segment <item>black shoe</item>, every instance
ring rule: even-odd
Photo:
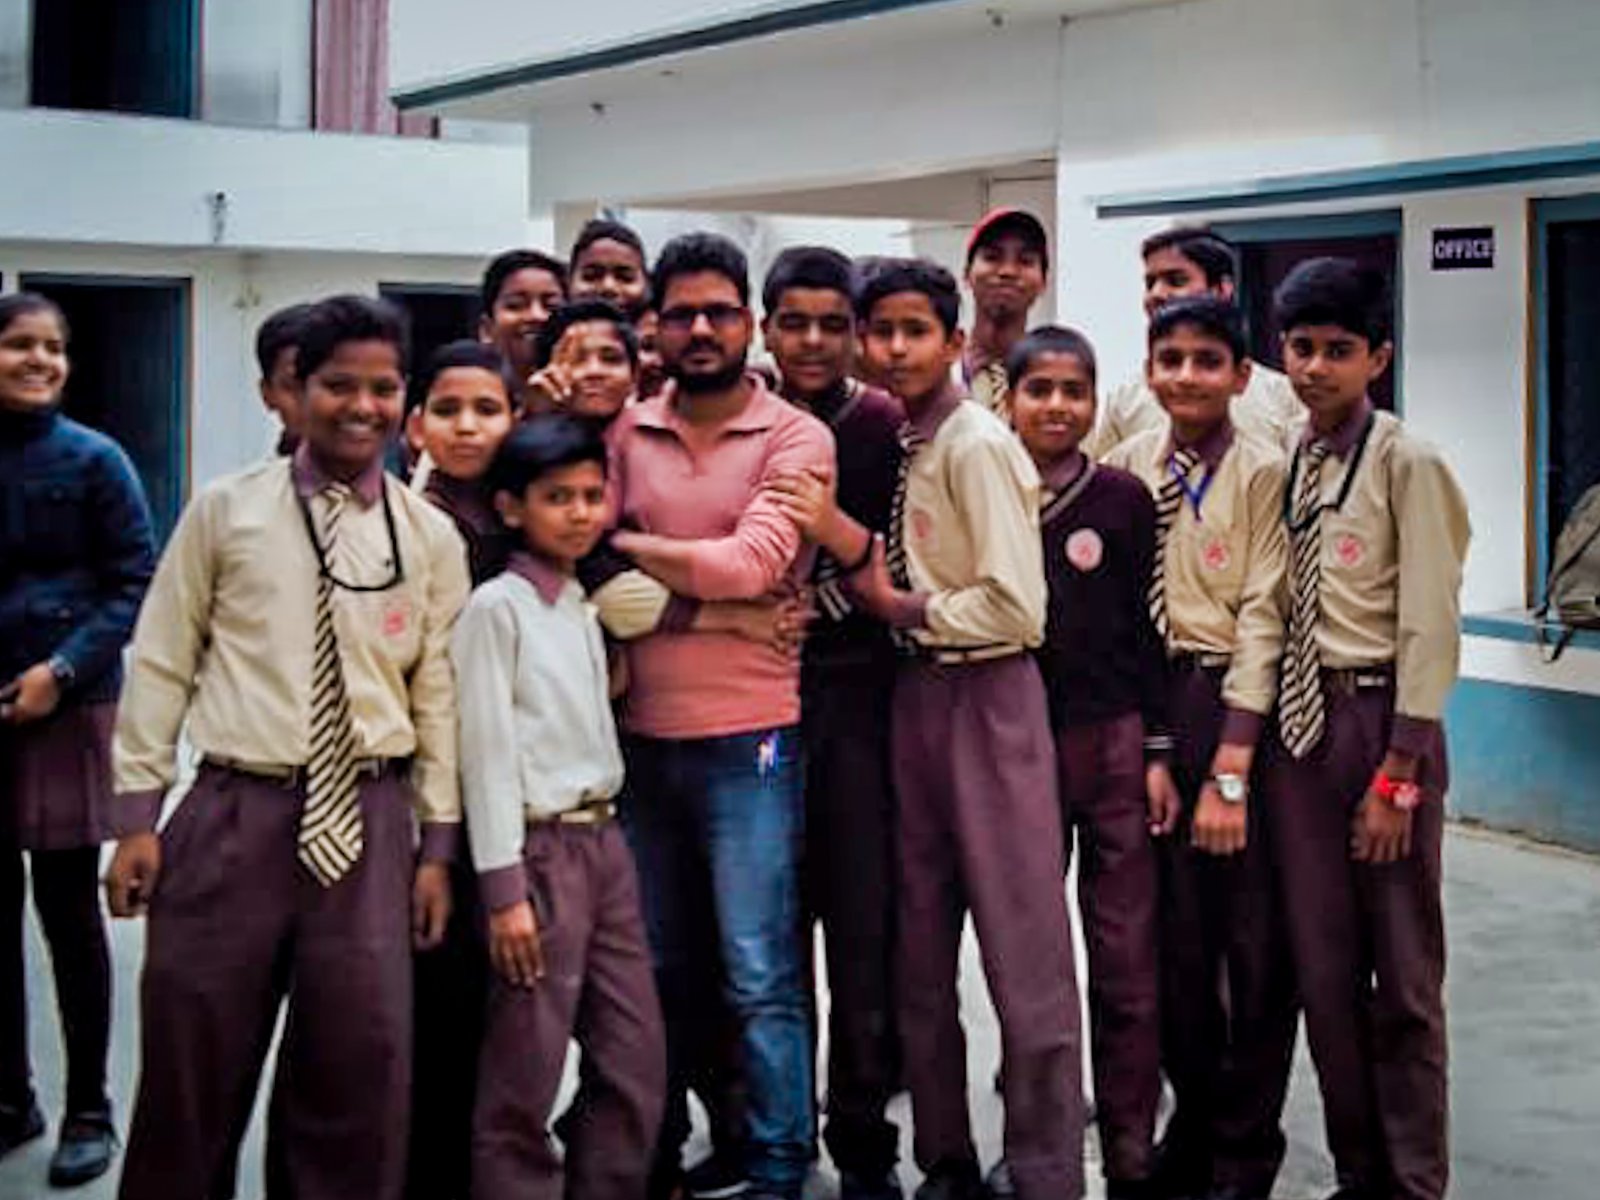
[[[729,1200],[733,1197],[746,1196],[750,1191],[750,1185],[743,1163],[731,1156],[714,1153],[686,1171],[683,1178],[684,1193],[695,1200]]]
[[[1233,1184],[1215,1186],[1205,1194],[1205,1200],[1270,1200],[1269,1194]]]
[[[984,1182],[988,1192],[992,1200],[1014,1200],[1017,1194],[1015,1183],[1008,1162],[1002,1159],[991,1169]]]
[[[31,1100],[26,1108],[0,1106],[0,1158],[43,1135],[46,1127],[43,1115],[37,1104]]]
[[[936,1164],[913,1195],[915,1200],[988,1200],[989,1195],[975,1162],[956,1162]]]
[[[1161,1195],[1152,1179],[1127,1180],[1119,1179],[1107,1179],[1106,1184],[1106,1200],[1161,1200]]]
[[[1205,1156],[1197,1154],[1185,1142],[1168,1137],[1157,1145],[1154,1156],[1154,1166],[1147,1183],[1151,1195],[1160,1200],[1205,1200],[1211,1191],[1210,1164]]]
[[[896,1172],[891,1169],[884,1174],[877,1176],[860,1174],[841,1170],[839,1200],[903,1200],[903,1194]]]
[[[112,1163],[118,1143],[110,1113],[71,1115],[64,1120],[57,1148],[51,1160],[48,1178],[51,1187],[66,1188],[82,1185],[106,1173]]]

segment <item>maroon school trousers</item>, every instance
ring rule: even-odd
[[[1349,846],[1353,815],[1387,749],[1394,697],[1392,684],[1355,690],[1350,673],[1324,674],[1327,721],[1324,739],[1299,763],[1275,746],[1266,763],[1274,836],[1310,1049],[1317,1068],[1328,1142],[1341,1185],[1370,1187],[1374,1193],[1409,1200],[1441,1200],[1448,1182],[1448,1103],[1446,1031],[1443,998],[1445,943],[1441,898],[1441,848],[1447,769],[1442,737],[1436,735],[1419,764],[1424,801],[1414,814],[1412,854],[1396,864],[1368,865],[1352,861]]]
[[[140,1085],[121,1182],[121,1200],[203,1200],[218,1181],[231,1181],[241,1116],[256,1092],[274,1021],[286,996],[289,1003],[269,1116],[265,1194],[297,1200],[391,1200],[399,1194],[406,1162],[411,1048],[410,898],[415,858],[409,788],[396,769],[363,780],[360,789],[365,845],[356,867],[332,887],[323,887],[299,864],[296,845],[304,788],[207,765],[162,834],[162,871],[150,906],[141,998],[142,1032]]]
[[[531,900],[540,931],[545,976],[531,990],[511,985],[496,973],[491,980],[474,1118],[472,1196],[482,1200],[641,1200],[661,1122],[666,1086],[665,1040],[633,860],[619,824],[608,821],[597,825],[537,824],[528,829],[524,860]],[[562,1078],[569,1040],[576,1038],[584,1057],[579,1090],[562,1123],[566,1163],[554,1148],[546,1127]]]
[[[905,1077],[912,1096],[916,1162],[925,1172],[943,1163],[975,1162],[967,1099],[966,1045],[958,1005],[959,953],[965,915],[971,911],[986,977],[999,1019],[1003,1049],[1004,1149],[1022,1200],[1074,1200],[1083,1193],[1083,1115],[1079,1008],[1063,877],[1065,863],[1052,740],[1042,682],[1033,658],[1021,654],[992,661],[946,666],[919,659],[906,660],[898,670],[892,717],[892,752],[899,811],[899,992]]]
[[[1149,830],[1142,719],[1136,711],[1103,722],[1059,728],[1056,735],[1063,812],[1069,839],[1075,834],[1079,852],[1079,892],[1089,964],[1088,999],[1096,1105],[1105,1176],[1112,1180],[1136,1181],[1149,1175],[1160,1088],[1160,1031],[1157,902],[1157,849]]]
[[[1235,1187],[1249,1196],[1269,1196],[1286,1148],[1280,1119],[1288,1087],[1298,1021],[1292,967],[1280,910],[1267,825],[1270,802],[1258,789],[1249,802],[1247,849],[1232,856],[1213,856],[1192,846],[1192,819],[1200,788],[1209,775],[1224,715],[1220,692],[1223,670],[1175,665],[1169,676],[1169,716],[1176,743],[1171,768],[1184,805],[1182,820],[1161,848],[1162,1061],[1177,1103],[1164,1140],[1166,1155],[1217,1187]]]

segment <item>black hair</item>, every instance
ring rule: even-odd
[[[748,305],[750,296],[749,270],[746,255],[733,241],[721,235],[707,232],[695,232],[674,237],[662,249],[651,273],[651,291],[656,305],[664,304],[669,284],[678,276],[702,272],[712,272],[723,275],[735,286],[741,304]]]
[[[602,299],[588,299],[571,302],[554,312],[537,337],[535,345],[534,364],[538,370],[548,366],[563,335],[574,325],[590,322],[609,322],[616,331],[632,368],[637,374],[639,362],[638,336],[629,320],[617,306]]]
[[[607,450],[600,425],[565,413],[540,413],[518,424],[498,448],[485,478],[491,495],[506,492],[522,497],[530,485],[552,471],[584,462],[596,462],[605,473],[607,466]]]
[[[783,292],[791,288],[802,288],[837,291],[848,301],[853,301],[855,273],[850,260],[835,249],[813,246],[798,246],[786,249],[774,260],[765,277],[762,292],[763,312],[770,316],[780,304]]]
[[[303,383],[332,357],[340,345],[352,342],[381,341],[394,347],[402,375],[409,360],[409,325],[404,311],[389,301],[374,297],[346,294],[331,297],[310,305],[301,323],[297,345],[296,378]]]
[[[544,252],[528,249],[515,249],[504,252],[492,259],[484,271],[480,291],[481,310],[486,317],[491,315],[509,278],[518,272],[527,269],[542,270],[552,275],[557,281],[564,296],[568,290],[568,268],[562,261]]]
[[[882,258],[875,263],[872,272],[860,288],[856,302],[856,314],[861,321],[869,320],[874,307],[888,296],[908,292],[915,292],[926,296],[948,337],[958,329],[960,309],[960,294],[956,280],[946,268],[926,258]]]
[[[494,346],[471,339],[461,339],[443,345],[433,352],[419,378],[414,389],[421,405],[443,372],[454,369],[479,369],[499,377],[503,383],[512,406],[516,407],[519,403],[516,379],[504,357]]]
[[[1333,325],[1366,339],[1371,349],[1391,341],[1393,328],[1392,303],[1388,281],[1382,273],[1345,258],[1324,257],[1307,260],[1296,265],[1277,288],[1272,302],[1276,325],[1285,333],[1299,325]]]
[[[255,344],[255,352],[262,380],[269,379],[282,352],[287,349],[298,347],[302,325],[312,306],[303,302],[282,308],[267,317],[258,328]]]
[[[1146,238],[1141,246],[1141,258],[1147,258],[1160,251],[1170,249],[1192,262],[1200,269],[1209,287],[1218,287],[1223,281],[1236,281],[1238,269],[1236,252],[1229,242],[1207,228],[1190,226],[1182,226],[1159,232]]]
[[[1147,346],[1152,349],[1158,341],[1182,327],[1190,327],[1227,345],[1236,364],[1244,361],[1249,353],[1244,331],[1242,315],[1237,305],[1211,296],[1178,298],[1160,307],[1151,319],[1148,327]]]
[[[1016,388],[1038,358],[1048,354],[1069,355],[1078,359],[1093,385],[1097,377],[1097,364],[1095,352],[1088,338],[1076,329],[1046,324],[1031,330],[1015,343],[1004,360],[1010,388]]]
[[[20,292],[0,297],[0,334],[20,317],[39,313],[46,313],[54,317],[60,328],[64,340],[70,340],[70,330],[64,313],[56,302],[38,293],[30,292]]]
[[[569,260],[574,270],[585,251],[596,242],[604,240],[614,241],[631,249],[638,255],[642,266],[648,268],[648,258],[641,238],[635,230],[623,223],[608,218],[598,217],[587,221],[581,229],[572,246]]]

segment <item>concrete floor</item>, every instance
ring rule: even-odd
[[[1446,841],[1446,884],[1451,953],[1449,1004],[1451,1017],[1454,1165],[1453,1196],[1460,1200],[1590,1200],[1600,1192],[1600,861],[1459,828]],[[1277,1195],[1294,1200],[1314,1200],[1332,1189],[1331,1167],[1321,1148],[1320,1112],[1313,1078],[1302,1048],[1287,1118],[1291,1147]],[[998,1054],[998,1036],[971,945],[963,976],[977,1137],[986,1162],[998,1154],[1001,1113],[989,1086]],[[135,984],[143,927],[119,923],[115,933],[118,991],[112,1080],[124,1120],[134,1084],[136,1032]],[[62,1079],[44,948],[35,940],[29,968],[38,1084],[43,1104],[53,1118]],[[50,1194],[44,1182],[51,1141],[45,1138],[0,1163],[0,1200],[28,1200]],[[246,1148],[242,1197],[260,1200],[261,1131],[258,1123]],[[76,1194],[86,1200],[107,1200],[114,1195],[113,1174]],[[819,1198],[833,1195],[825,1172],[812,1189]],[[894,1115],[907,1130],[910,1116],[902,1098]]]

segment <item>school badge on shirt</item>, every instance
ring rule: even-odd
[[[1231,550],[1226,541],[1220,537],[1213,537],[1204,544],[1201,553],[1202,562],[1207,569],[1214,572],[1226,571],[1232,560]]]
[[[1340,565],[1348,569],[1358,567],[1365,560],[1367,553],[1365,542],[1355,533],[1346,532],[1338,535],[1333,541],[1333,553],[1336,560]]]
[[[1104,557],[1104,544],[1100,534],[1096,530],[1089,528],[1080,528],[1069,535],[1065,545],[1065,554],[1068,561],[1076,570],[1082,573],[1091,572],[1100,566]]]
[[[383,636],[390,639],[402,638],[408,631],[412,614],[412,607],[410,601],[402,597],[392,597],[385,602],[381,611],[380,626]]]
[[[910,515],[910,520],[913,537],[920,542],[929,542],[934,535],[934,520],[930,513],[922,509],[913,509]]]

